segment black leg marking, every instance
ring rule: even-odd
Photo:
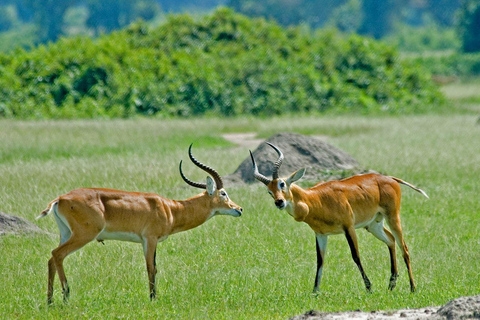
[[[66,281],[65,285],[65,289],[64,287],[62,291],[63,293],[63,300],[65,303],[68,302],[68,299],[70,295],[70,291],[68,283]]]
[[[317,264],[317,270],[316,274],[314,287],[313,292],[315,293],[319,291],[319,288],[321,280],[324,261],[327,244],[328,237],[324,235],[320,234],[316,234],[316,242]]]
[[[323,265],[323,259],[319,246],[318,242],[316,239],[316,244],[317,262],[317,269],[314,287],[314,292],[317,291],[318,291],[319,281],[319,272],[320,272]]]
[[[371,292],[371,283],[363,269],[360,259],[356,242],[353,237],[356,237],[355,234],[352,236],[347,228],[345,231],[345,235],[347,239],[351,251],[352,257],[353,259],[360,271],[366,287],[367,291]],[[355,232],[354,229],[353,232]]]
[[[389,290],[393,290],[395,288],[397,279],[398,277],[398,273],[396,269],[395,251],[390,248],[389,248],[391,264],[391,275],[388,288]]]

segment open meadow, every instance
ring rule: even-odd
[[[458,296],[480,294],[480,126],[475,115],[467,114],[383,117],[339,116],[286,117],[263,119],[251,118],[172,120],[162,119],[45,121],[0,121],[0,211],[22,217],[35,223],[49,234],[8,234],[0,237],[0,318],[44,319],[124,319],[284,319],[313,309],[322,311],[398,309],[440,305]],[[224,133],[256,132],[262,138],[284,131],[325,136],[328,142],[351,154],[363,167],[401,178],[425,190],[430,197],[429,201],[408,187],[402,187],[403,197],[401,214],[405,240],[410,250],[417,292],[411,294],[406,269],[398,249],[399,277],[394,292],[387,291],[390,272],[388,247],[363,230],[358,231],[360,253],[365,270],[373,285],[372,293],[367,293],[344,236],[330,236],[320,294],[312,294],[316,262],[314,233],[304,224],[295,222],[286,212],[277,210],[262,183],[226,187],[232,200],[244,208],[241,218],[217,216],[198,228],[174,235],[157,246],[157,300],[149,301],[147,276],[141,244],[116,241],[93,242],[65,259],[65,271],[72,291],[68,304],[62,302],[60,283],[56,277],[53,306],[47,307],[47,262],[59,239],[53,216],[37,221],[33,219],[56,197],[77,187],[101,187],[157,193],[168,198],[185,199],[201,191],[184,184],[178,172],[178,161],[184,160],[184,172],[194,180],[205,179],[205,174],[188,161],[187,147],[193,142],[195,156],[224,175],[232,173],[248,155],[248,148],[235,145],[221,138]]]

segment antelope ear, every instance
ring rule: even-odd
[[[216,185],[213,179],[209,176],[207,176],[206,187],[206,189],[209,195],[212,195],[216,189]]]
[[[286,182],[289,186],[292,183],[297,181],[303,177],[306,171],[306,168],[302,168],[304,169],[300,169],[291,174],[286,180]]]

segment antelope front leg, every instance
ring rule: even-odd
[[[326,251],[328,237],[326,235],[320,234],[316,234],[316,242],[317,264],[317,269],[313,291],[313,293],[318,293],[322,275],[322,274],[324,259]]]
[[[345,230],[345,234],[350,248],[352,256],[353,259],[360,271],[366,287],[367,291],[371,292],[371,283],[363,269],[359,256],[358,245],[356,234],[354,227],[352,227],[354,226],[350,227]]]
[[[150,298],[152,301],[156,296],[156,283],[155,285],[156,277],[156,253],[157,239],[149,239],[144,241],[144,251],[146,262],[147,271],[149,280],[149,284]]]

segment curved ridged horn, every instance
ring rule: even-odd
[[[274,164],[274,168],[272,174],[273,180],[278,179],[278,171],[283,161],[284,157],[282,152],[274,145],[268,142],[265,142],[269,145],[276,151],[279,157],[275,163]]]
[[[179,169],[181,176],[185,182],[191,186],[198,188],[205,189],[206,189],[206,185],[207,184],[203,183],[194,182],[190,180],[183,174],[182,167],[182,160],[181,162],[180,160]]]
[[[252,152],[249,150],[250,151],[250,155],[252,160],[254,173],[254,177],[261,182],[268,186],[268,185],[272,180],[269,179],[265,176],[259,173],[256,163],[253,156]]]
[[[223,182],[221,177],[218,173],[217,171],[210,167],[203,164],[193,157],[191,150],[193,143],[189,146],[189,156],[192,162],[197,166],[211,175],[214,180],[216,184],[216,188],[218,189],[222,189],[223,187]]]

